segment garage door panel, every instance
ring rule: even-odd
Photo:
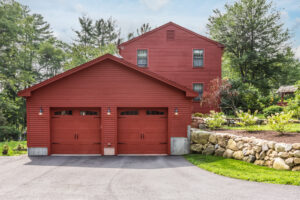
[[[51,127],[52,147],[51,154],[101,154],[101,139],[100,135],[101,129],[101,124],[100,112],[98,109],[94,109],[88,108],[89,109],[79,108],[56,108],[51,110]]]
[[[167,144],[144,144],[144,149],[143,153],[146,154],[167,154],[167,148],[168,148]]]
[[[167,109],[163,109],[157,108],[153,109],[149,108],[122,108],[118,110],[118,154],[166,154],[167,152]]]
[[[74,147],[74,144],[52,144],[52,154],[74,154],[76,150]]]
[[[99,154],[100,152],[101,145],[99,144],[78,144],[76,147],[76,151],[78,151],[78,154]]]
[[[144,147],[143,146],[142,144],[134,144],[136,145],[128,144],[118,144],[118,153],[121,154],[143,154],[145,153],[140,150]]]

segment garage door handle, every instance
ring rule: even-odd
[[[53,142],[52,144],[61,144],[59,143]]]

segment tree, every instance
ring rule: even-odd
[[[239,0],[232,5],[226,4],[224,13],[218,10],[214,10],[214,15],[209,17],[209,22],[207,26],[211,37],[226,46],[226,55],[233,70],[239,74],[239,77],[243,83],[249,83],[263,91],[266,95],[272,86],[269,80],[275,81],[286,68],[291,67],[282,65],[287,62],[288,46],[287,40],[290,38],[289,31],[284,29],[282,23],[280,23],[280,13],[273,8],[272,3],[266,0]]]
[[[17,92],[57,73],[62,67],[64,60],[62,44],[54,37],[52,32],[48,23],[44,21],[43,17],[38,14],[30,14],[30,10],[28,8],[13,0],[5,0],[0,2],[0,60],[0,109],[2,112],[7,124],[20,130],[26,128],[26,112],[25,99],[17,97]]]
[[[139,36],[151,30],[151,27],[149,23],[145,23],[141,25],[141,27],[136,30],[136,35]],[[130,32],[129,34],[128,32],[127,39],[128,40],[130,40],[136,37],[134,32]]]
[[[81,29],[75,31],[76,37],[71,45],[69,45],[67,50],[68,58],[68,62],[64,65],[64,69],[70,69],[107,53],[113,54],[117,52],[117,48],[116,46],[120,40],[120,30],[116,25],[115,21],[111,18],[106,20],[102,18],[94,21],[90,18],[84,16],[80,18],[79,17],[79,21]]]
[[[139,29],[136,30],[138,36],[143,34],[151,30],[151,27],[149,23],[145,23],[143,24],[142,25]]]
[[[106,20],[102,19],[96,20],[94,30],[94,35],[96,42],[96,46],[100,47],[103,46],[113,43],[117,44],[119,37],[120,39],[120,30],[117,28],[115,20],[114,20],[111,18],[110,18]]]

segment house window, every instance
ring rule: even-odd
[[[200,94],[198,96],[194,98],[194,101],[200,101],[202,97],[203,91],[203,84],[201,83],[194,83],[193,86],[193,90],[198,93]]]
[[[194,49],[193,52],[193,67],[203,67],[203,60],[204,50],[200,49]]]
[[[147,67],[148,61],[148,51],[146,50],[137,50],[137,65],[141,67]]]

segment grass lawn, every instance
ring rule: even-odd
[[[249,128],[253,129],[251,130],[263,131],[267,130],[271,130],[271,128],[267,125],[252,125],[254,126],[249,126]],[[300,124],[298,123],[291,123],[288,129],[288,132],[295,132],[300,133]],[[224,129],[237,130],[246,130],[246,128],[244,127],[238,127],[226,126],[221,127]]]
[[[15,149],[18,145],[19,144],[23,144],[27,149],[27,141],[10,141],[8,142],[0,142],[0,156],[14,156],[18,155],[27,154],[27,151],[15,151],[12,149]],[[3,147],[6,143],[9,147],[8,155],[3,155],[2,152]]]
[[[243,161],[214,156],[208,156],[197,154],[190,154],[185,156],[186,159],[193,164],[201,168],[217,174],[229,177],[251,181],[279,184],[300,185],[300,172],[286,171],[282,171],[262,166],[258,166],[251,163],[248,163]]]

